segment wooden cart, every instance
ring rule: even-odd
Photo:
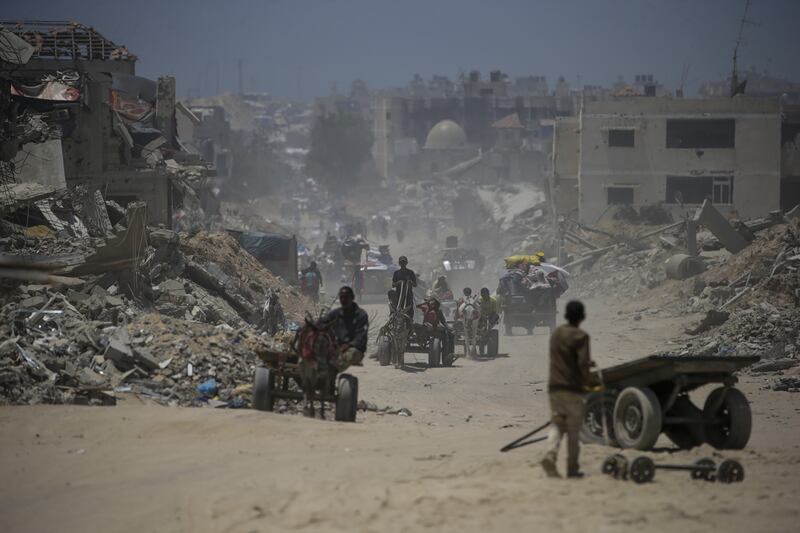
[[[589,394],[585,399],[585,415],[581,435],[583,441],[642,450],[652,449],[662,432],[680,448],[685,449],[707,443],[718,449],[743,449],[748,442],[751,431],[751,411],[745,395],[734,387],[737,380],[733,373],[758,361],[758,356],[689,356],[653,355],[594,372],[605,386],[604,391]],[[722,384],[710,393],[701,409],[690,400],[689,392],[709,383]]]
[[[265,349],[257,353],[263,364],[256,367],[253,388],[253,409],[273,412],[276,399],[288,399],[302,402],[306,399],[303,390],[302,370],[298,355],[293,351],[276,351]],[[320,360],[317,370],[319,377],[312,398],[320,402],[320,410],[323,417],[326,403],[333,404],[335,411],[335,421],[355,422],[358,402],[358,378],[350,374],[338,372],[334,366]],[[313,416],[313,409],[311,413],[304,413],[308,416]]]

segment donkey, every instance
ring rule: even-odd
[[[465,356],[476,357],[477,351],[477,332],[481,314],[480,307],[475,299],[471,297],[467,297],[459,304],[458,312],[462,322],[464,338],[464,350]]]

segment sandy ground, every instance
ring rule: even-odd
[[[658,472],[654,483],[643,486],[611,479],[598,473],[603,458],[614,451],[601,446],[584,446],[581,463],[588,476],[580,481],[546,479],[538,465],[541,443],[502,455],[497,449],[546,419],[546,335],[543,330],[533,336],[501,337],[502,358],[483,362],[458,360],[454,369],[427,369],[421,358],[405,372],[370,361],[354,372],[361,378],[361,398],[380,404],[410,408],[412,417],[360,413],[356,425],[251,411],[166,408],[142,405],[131,397],[110,408],[48,406],[0,407],[0,531],[137,531],[245,532],[262,531],[731,531],[796,531],[800,512],[797,503],[800,475],[800,412],[797,396],[762,390],[763,378],[744,376],[740,385],[752,402],[755,429],[747,450],[720,454],[706,447],[687,452],[652,454],[657,462],[688,463],[702,456],[739,458],[746,467],[746,481],[735,485],[690,481],[688,473]],[[598,302],[589,302],[587,329],[592,333],[595,358],[604,366],[641,356],[661,347],[689,320],[646,315],[640,322],[630,321],[630,310],[602,309]]]

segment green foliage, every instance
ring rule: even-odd
[[[329,187],[333,191],[342,191],[341,187],[356,184],[363,164],[370,158],[373,139],[372,133],[365,120],[353,114],[342,113],[318,116],[313,126],[310,137],[310,148],[306,161],[306,171],[313,177]]]

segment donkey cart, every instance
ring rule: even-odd
[[[350,374],[340,373],[334,363],[337,347],[327,327],[318,327],[307,320],[305,325],[295,338],[291,350],[287,351],[260,350],[258,355],[264,365],[255,368],[253,391],[253,409],[273,412],[277,398],[303,402],[303,411],[306,416],[313,417],[315,413],[314,402],[318,400],[320,407],[320,416],[324,418],[326,404],[333,404],[335,411],[335,421],[355,422],[358,402],[358,379]]]

